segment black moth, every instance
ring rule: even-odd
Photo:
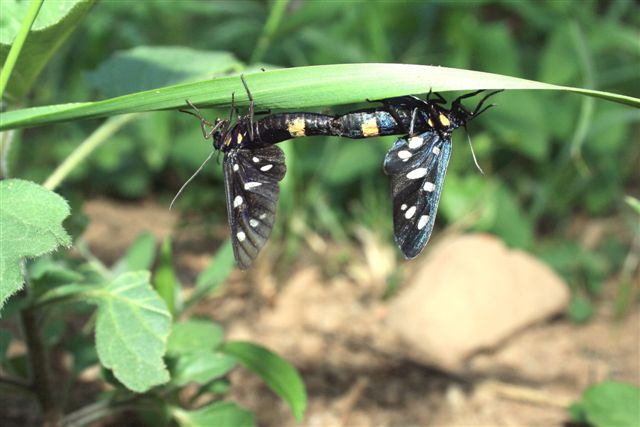
[[[199,117],[203,136],[207,139],[212,138],[214,149],[224,152],[223,165],[228,216],[232,234],[232,245],[236,261],[243,270],[249,268],[270,235],[274,223],[279,191],[279,184],[286,172],[283,152],[274,144],[290,138],[311,135],[332,135],[353,138],[365,138],[386,134],[407,134],[396,141],[385,157],[384,172],[391,177],[393,205],[394,238],[406,259],[413,259],[424,249],[432,232],[452,148],[452,132],[490,108],[492,104],[483,107],[485,100],[501,91],[493,91],[482,98],[474,110],[470,111],[461,103],[463,99],[478,95],[482,90],[463,95],[453,101],[450,109],[445,109],[446,100],[438,94],[432,100],[429,92],[426,101],[410,95],[380,100],[384,108],[359,111],[339,116],[328,116],[315,113],[285,113],[270,115],[254,123],[254,101],[243,76],[240,76],[250,101],[248,115],[239,116],[233,101],[229,120],[216,119],[215,123],[208,122],[193,104],[187,101],[195,112],[183,111]],[[237,119],[232,126],[234,111]]]
[[[435,221],[437,210],[452,149],[452,131],[459,127],[465,127],[468,122],[492,106],[492,104],[482,108],[487,99],[500,91],[491,92],[481,99],[474,111],[470,111],[460,103],[463,99],[477,95],[483,91],[478,91],[455,98],[448,110],[443,106],[447,101],[436,93],[437,99],[410,97],[390,98],[379,102],[396,108],[413,110],[410,134],[397,140],[387,154],[384,161],[384,172],[391,177],[391,187],[393,202],[394,239],[407,260],[414,258],[423,250],[431,235]],[[413,128],[428,129],[414,135]]]
[[[233,95],[231,112],[228,120],[216,119],[215,123],[208,122],[191,102],[186,101],[194,111],[184,111],[199,118],[204,139],[212,138],[214,149],[223,152],[223,169],[227,210],[231,233],[232,244],[235,260],[241,269],[249,268],[269,237],[274,223],[279,193],[279,183],[285,175],[286,169],[284,154],[280,148],[274,145],[264,145],[258,139],[254,140],[253,119],[254,102],[243,76],[241,77],[250,101],[249,114],[241,116],[236,110]],[[234,111],[236,115],[236,123],[232,125]]]

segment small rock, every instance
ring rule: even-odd
[[[400,348],[411,359],[454,372],[461,371],[467,358],[481,350],[494,347],[518,330],[563,311],[569,300],[569,288],[549,267],[525,252],[507,248],[502,241],[490,235],[466,235],[445,240],[435,247],[426,259],[424,265],[408,284],[405,290],[390,304],[388,322],[390,327],[407,346]]]

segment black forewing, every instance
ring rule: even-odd
[[[270,235],[274,224],[279,192],[279,182],[285,176],[286,170],[284,154],[278,146],[268,146],[254,149],[241,149],[231,150],[225,153],[223,165],[228,216],[231,230],[232,245],[236,261],[240,268],[245,269],[249,268]]]
[[[384,163],[384,172],[391,177],[393,205],[394,235],[396,243],[400,248],[406,258],[410,259],[415,257],[421,252],[428,241],[434,225],[439,201],[450,156],[452,147],[450,135],[441,136],[435,131],[431,130],[414,137],[405,137],[398,139],[387,154]]]

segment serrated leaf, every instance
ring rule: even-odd
[[[294,366],[273,352],[259,345],[249,342],[228,342],[223,345],[221,349],[223,352],[233,356],[243,365],[261,377],[266,384],[278,395],[287,402],[293,414],[298,421],[302,421],[306,407],[306,393],[303,381]]]
[[[167,349],[167,354],[183,354],[201,350],[214,350],[221,344],[224,333],[223,329],[218,325],[206,320],[191,319],[187,321],[174,324],[168,340]]]
[[[553,85],[509,76],[444,67],[403,64],[371,64],[338,64],[282,69],[244,74],[259,110],[293,110],[363,102],[367,99],[382,99],[390,97],[428,92],[429,88],[436,92],[443,92],[456,90],[497,89],[555,90],[572,92],[595,97],[640,108],[640,99],[629,96],[587,89]],[[26,127],[87,118],[94,118],[129,113],[168,109],[183,108],[187,99],[200,106],[230,107],[231,94],[235,93],[236,107],[246,107],[249,102],[239,76],[231,76],[197,82],[165,87],[90,103],[56,105],[16,110],[0,114],[0,130]]]
[[[54,1],[49,0],[44,2],[24,45],[10,79],[7,88],[8,95],[16,99],[22,99],[31,87],[34,81],[51,57],[64,42],[70,33],[74,30],[94,4],[95,0],[76,0]],[[26,1],[2,0],[2,24],[0,28],[0,63],[4,63],[17,33],[22,19],[30,2]]]
[[[255,427],[254,417],[252,413],[231,402],[219,402],[204,407],[194,411],[186,411],[176,408],[174,410],[174,416],[179,425],[183,427]]]
[[[39,185],[28,181],[13,179],[0,181],[0,253],[0,310],[9,296],[19,290],[23,282],[20,269],[20,262],[22,258],[39,256],[54,250],[59,246],[68,247],[71,243],[71,239],[62,226],[62,222],[70,213],[68,205],[63,198]]]
[[[237,71],[244,67],[230,52],[201,51],[179,46],[140,46],[129,50],[117,52],[113,56],[101,63],[97,69],[87,74],[87,79],[90,85],[102,91],[106,96],[113,97],[196,80],[215,77],[231,71]]]
[[[225,375],[236,366],[236,359],[232,356],[220,353],[216,353],[206,350],[202,350],[179,355],[171,367],[172,381],[180,387],[189,383],[205,384],[215,379]]]
[[[98,306],[96,326],[96,344],[99,358],[103,366],[112,370],[116,378],[132,391],[144,392],[156,385],[163,384],[169,380],[169,374],[163,360],[171,324],[171,316],[166,306],[149,282],[149,272],[144,271],[125,273],[96,291],[88,294]]]

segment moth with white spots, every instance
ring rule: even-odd
[[[394,235],[396,243],[406,258],[410,259],[416,257],[422,250],[428,241],[434,226],[440,195],[451,153],[451,139],[442,138],[437,132],[430,131],[410,138],[406,137],[398,139],[386,156],[384,164],[384,172],[391,176],[393,204]],[[411,155],[400,154],[407,152]]]
[[[214,149],[224,152],[223,167],[227,208],[234,254],[237,264],[244,269],[249,268],[270,235],[274,223],[279,191],[279,181],[283,179],[286,171],[283,152],[274,144],[291,138],[315,135],[332,135],[358,139],[381,135],[406,135],[396,141],[384,160],[384,172],[391,176],[393,203],[395,240],[406,258],[414,258],[422,251],[432,232],[445,175],[451,153],[451,132],[487,109],[482,107],[485,100],[497,92],[488,93],[472,112],[460,104],[462,99],[483,92],[479,91],[458,98],[452,102],[450,110],[445,108],[446,100],[441,97],[423,100],[413,96],[403,96],[381,100],[382,108],[358,111],[340,116],[329,116],[316,113],[286,113],[269,115],[258,120],[253,120],[253,100],[243,77],[241,77],[250,101],[249,114],[240,117],[232,102],[231,113],[228,120],[217,119],[214,123],[207,121],[192,103],[186,101],[195,111],[194,115],[199,118],[205,139],[214,139]],[[232,120],[235,111],[237,121]]]
[[[284,155],[279,147],[274,145],[248,149],[238,149],[225,151],[223,165],[228,212],[234,256],[240,268],[245,269],[250,266],[270,236],[274,222],[279,193],[279,182],[285,176],[286,170]]]
[[[468,121],[476,117],[492,105],[482,108],[487,98],[499,92],[491,92],[482,99],[473,111],[466,109],[461,103],[462,99],[479,94],[481,90],[456,98],[448,111],[443,105],[447,102],[438,95],[438,99],[422,99],[409,96],[388,99],[380,101],[389,107],[409,109],[413,112],[409,134],[398,139],[386,155],[384,163],[384,172],[391,177],[391,186],[393,202],[394,239],[406,258],[411,260],[421,252],[428,242],[434,227],[438,206],[452,149],[451,133],[457,128],[465,126]],[[427,123],[429,127],[425,129],[420,124]],[[419,129],[414,127],[416,118]]]

